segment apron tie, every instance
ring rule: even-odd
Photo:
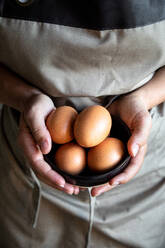
[[[34,182],[33,198],[34,200],[34,213],[32,221],[33,227],[34,228],[36,228],[38,220],[39,213],[40,209],[40,205],[42,193],[41,190],[41,185],[37,177],[33,171],[34,170],[30,169],[32,178],[33,178]]]
[[[90,241],[92,229],[94,218],[94,211],[96,199],[96,197],[94,197],[91,195],[91,191],[92,187],[89,187],[88,190],[90,199],[90,203],[89,218],[89,224],[88,231],[86,239],[86,243],[85,248],[88,248],[90,244]]]

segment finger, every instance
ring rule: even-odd
[[[72,194],[76,194],[76,196],[79,192],[79,187],[77,186],[71,185],[73,184],[65,183],[64,190],[67,192],[65,193]]]
[[[39,175],[37,175],[38,179],[44,183],[52,187],[53,188],[63,191],[65,191],[64,187],[61,187],[47,180]]]
[[[36,159],[32,161],[31,166],[32,164],[32,169],[33,169],[36,175],[36,176],[40,176],[44,178],[52,183],[61,186],[59,187],[64,187],[65,183],[65,181],[56,171],[52,170],[50,166],[42,159],[37,159],[36,161]]]
[[[74,194],[76,194],[76,196],[79,192],[79,188],[78,186],[74,186],[70,184],[66,183],[65,183],[64,187],[61,187],[47,180],[39,175],[37,177],[46,184],[52,187],[53,188],[57,189],[71,195]]]
[[[33,137],[34,137],[35,142],[38,144],[43,154],[46,154],[50,152],[52,143],[50,134],[46,126],[45,121],[45,117],[42,111],[38,110],[38,112],[36,111],[30,111],[24,118],[28,126],[29,127]]]
[[[33,170],[34,170],[37,176],[38,177],[43,178],[48,182],[55,186],[55,185],[57,186],[59,185],[59,189],[63,188],[64,191],[69,194],[76,194],[76,196],[79,192],[79,187],[65,182],[65,184],[61,184],[61,180],[60,183],[59,182],[59,177],[62,178],[59,174],[50,168],[47,169],[49,170],[45,170],[45,163],[48,164],[45,161],[41,160],[39,164],[38,165],[38,160],[36,163],[35,161],[35,166],[33,166]],[[43,168],[42,165],[42,163],[43,164]],[[42,167],[42,171],[41,169]],[[44,165],[43,163],[44,162]]]
[[[101,186],[92,188],[91,193],[93,197],[101,195],[101,194],[106,192],[114,188],[115,187],[117,186],[115,185],[113,186],[108,183],[105,185]]]
[[[77,195],[79,194],[80,190],[81,189],[77,186],[74,186],[74,194]]]
[[[79,187],[79,190],[82,191],[86,191],[88,189],[84,187]]]
[[[112,186],[126,183],[132,179],[138,172],[140,169],[142,165],[147,148],[147,145],[145,145],[141,147],[137,156],[132,158],[130,163],[126,169],[121,173],[110,180],[109,184]]]
[[[131,128],[132,132],[132,135],[129,140],[127,145],[129,154],[133,157],[135,157],[139,150],[141,146],[144,146],[147,142],[148,137],[151,127],[151,119],[150,114],[146,111],[142,112],[141,112],[136,115],[132,122]]]
[[[21,118],[20,123],[19,135],[18,140],[21,147],[23,151],[31,165],[33,169],[36,174],[55,184],[59,185],[60,187],[64,187],[65,183],[65,181],[63,177],[53,170],[51,168],[49,164],[44,161],[43,155],[41,151],[37,145],[36,144],[30,132],[23,119],[24,118]]]

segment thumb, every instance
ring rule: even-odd
[[[127,145],[129,154],[133,157],[135,157],[137,154],[140,148],[141,147],[147,144],[147,141],[151,127],[151,117],[148,111],[143,111],[145,112],[140,112],[137,114],[135,116],[132,121],[131,125],[132,135],[129,140]]]
[[[36,117],[32,116],[30,118],[26,119],[26,122],[29,128],[36,143],[37,144],[38,144],[40,148],[42,153],[45,154],[49,153],[51,149],[52,141],[51,143],[51,138],[48,130],[45,124],[45,120],[44,116],[41,115],[36,113],[35,116]]]

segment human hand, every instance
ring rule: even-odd
[[[127,147],[129,153],[132,158],[129,164],[125,170],[121,173],[113,178],[106,184],[102,186],[94,187],[91,192],[92,196],[96,196],[110,190],[116,186],[120,184],[128,183],[132,178],[136,175],[140,169],[142,165],[147,148],[147,141],[151,126],[151,118],[146,105],[144,97],[135,91],[126,95],[122,96],[111,105],[108,109],[111,114],[119,116],[128,126],[130,129],[132,134],[128,142]]]
[[[63,177],[53,170],[52,170],[50,166],[44,159],[43,154],[49,153],[51,149],[51,138],[45,124],[45,121],[48,115],[55,107],[51,99],[47,96],[43,94],[36,94],[27,101],[21,114],[20,121],[19,131],[18,142],[24,153],[24,154],[37,177],[50,186],[63,191],[69,194],[79,194],[79,187],[66,183]]]

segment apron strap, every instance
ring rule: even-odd
[[[34,213],[32,222],[33,226],[33,228],[36,228],[38,220],[39,213],[40,209],[41,198],[42,194],[41,185],[37,177],[31,168],[30,169],[31,175],[34,181],[33,200],[34,198]]]
[[[88,189],[90,201],[89,205],[90,203],[89,218],[89,224],[88,231],[86,239],[86,243],[85,248],[89,248],[90,246],[90,242],[92,229],[94,218],[94,211],[95,207],[96,197],[94,197],[91,195],[91,191],[92,187],[89,187]]]

